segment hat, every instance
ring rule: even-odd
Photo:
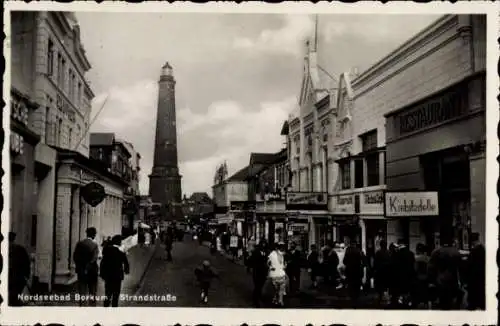
[[[210,262],[208,260],[204,260],[202,264],[202,265],[207,267],[210,266]]]

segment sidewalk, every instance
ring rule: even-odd
[[[160,246],[158,241],[157,244],[149,246],[142,246],[136,245],[128,250],[127,255],[130,266],[130,273],[126,275],[122,285],[122,289],[121,293],[130,295],[134,294],[139,288],[146,271],[158,247]],[[52,299],[42,300],[38,300],[25,303],[32,306],[78,306],[78,303],[73,296],[77,293],[77,282],[64,291],[60,290],[55,290],[47,295],[60,295],[58,296],[70,295],[70,300],[63,299],[61,300]],[[97,296],[104,296],[104,282],[100,277],[98,280]],[[97,300],[97,306],[103,306],[102,300]]]

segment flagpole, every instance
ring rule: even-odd
[[[102,111],[109,97],[109,94],[108,94],[103,102],[102,106],[101,107],[94,117],[93,117],[88,126],[84,132],[82,136],[79,140],[77,144],[73,150],[77,150],[81,143],[88,133],[92,125],[95,121],[99,115]]]

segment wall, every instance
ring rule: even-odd
[[[34,48],[35,35],[34,31],[35,25],[35,12],[24,11],[11,11],[11,75],[10,73],[12,86],[31,97],[33,95],[34,63]]]
[[[403,107],[430,95],[439,89],[445,88],[459,81],[471,73],[471,64],[469,56],[464,56],[463,42],[457,33],[458,19],[454,16],[433,27],[433,31],[424,37],[407,53],[398,54],[395,58],[387,58],[387,65],[378,70],[369,78],[362,75],[354,80],[352,85],[355,96],[355,104],[351,111],[353,134],[358,135],[371,130],[376,125],[378,129],[378,145],[383,146],[385,142],[385,121],[384,114]],[[361,148],[360,140],[356,140],[353,145],[353,153],[359,152]]]
[[[226,184],[226,191],[227,195],[226,200],[226,206],[230,206],[230,202],[233,201],[247,201],[248,199],[248,184],[245,182],[230,182]]]

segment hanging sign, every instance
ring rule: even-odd
[[[86,203],[88,203],[90,206],[95,207],[99,205],[104,199],[106,195],[105,192],[105,188],[100,184],[96,182],[91,182],[81,188],[81,194]]]

